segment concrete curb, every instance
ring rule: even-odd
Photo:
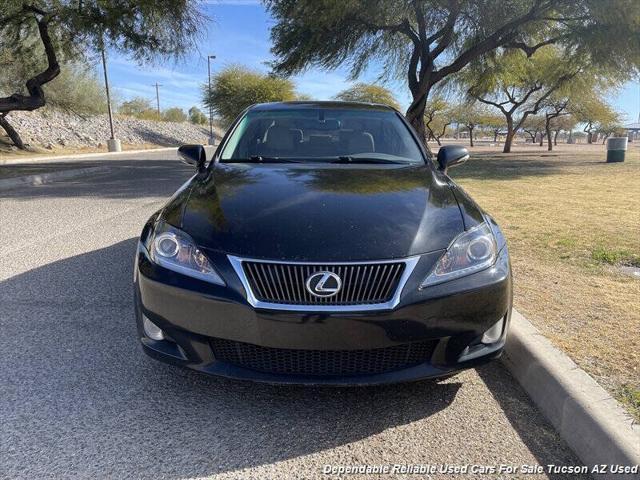
[[[555,347],[527,320],[514,309],[503,361],[537,406],[550,421],[577,456],[588,466],[603,464],[633,466],[640,463],[640,428],[615,400],[590,376],[576,365],[568,356]],[[626,476],[608,473],[598,478],[630,478]]]
[[[44,184],[59,180],[70,179],[92,174],[106,172],[111,168],[107,166],[97,166],[78,169],[71,169],[40,174],[36,174],[27,176],[0,179],[0,191],[7,190],[23,186],[32,186]]]
[[[60,162],[71,161],[77,159],[81,159],[101,157],[109,157],[145,153],[153,153],[157,152],[177,150],[177,147],[164,147],[159,148],[136,150],[127,150],[119,152],[100,152],[81,154],[40,156],[30,157],[23,157],[19,156],[15,158],[0,158],[0,165],[8,165],[28,163],[33,163],[49,161],[56,161]]]

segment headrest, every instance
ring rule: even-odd
[[[267,130],[265,144],[269,147],[273,149],[289,151],[294,149],[294,145],[293,134],[288,127],[276,125],[278,126],[272,126]]]
[[[349,136],[347,147],[350,154],[365,153],[370,153],[375,152],[375,146],[373,137],[370,133],[366,132],[355,132]]]

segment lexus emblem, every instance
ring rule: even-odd
[[[326,271],[321,271],[312,274],[306,280],[305,284],[307,291],[316,297],[331,297],[337,294],[340,290],[342,286],[342,281],[339,276],[332,272]]]

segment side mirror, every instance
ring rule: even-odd
[[[450,145],[441,147],[438,153],[437,157],[438,169],[445,173],[446,173],[448,167],[461,164],[467,161],[469,157],[469,154],[467,149],[461,146]]]
[[[178,148],[178,153],[184,163],[191,165],[195,165],[199,172],[203,168],[206,161],[206,154],[204,146],[200,145],[192,144],[194,145],[183,145]]]

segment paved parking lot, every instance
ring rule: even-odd
[[[175,152],[138,155],[146,161],[116,161],[110,173],[47,185],[0,192],[0,478],[248,478],[322,477],[323,465],[440,463],[489,465],[574,464],[580,463],[538,412],[499,362],[443,381],[371,388],[311,388],[270,386],[213,378],[161,364],[143,355],[136,338],[132,304],[132,268],[136,238],[145,220],[190,174],[190,169],[171,160]]]

